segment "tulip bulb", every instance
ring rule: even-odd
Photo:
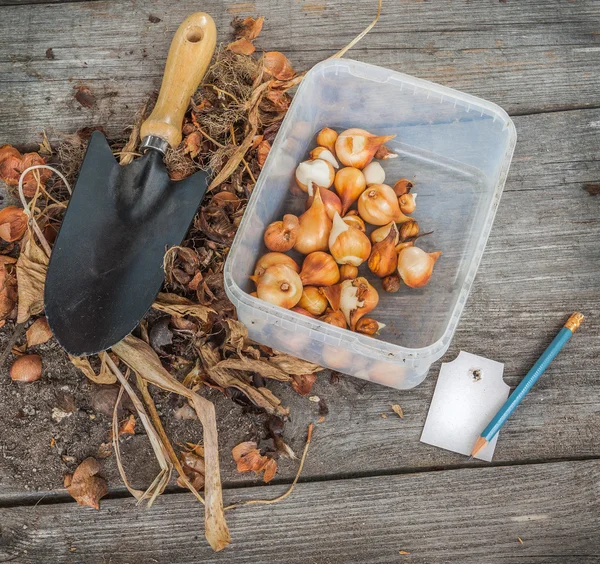
[[[405,178],[402,178],[395,183],[393,189],[396,195],[399,197],[405,194],[409,193],[413,186],[413,183],[409,180]]]
[[[332,165],[335,169],[339,169],[339,165],[331,151],[325,147],[320,146],[313,149],[310,153],[310,157],[312,160],[316,159],[320,159],[325,161]]]
[[[383,184],[385,180],[385,172],[383,168],[379,162],[373,161],[365,167],[362,171],[365,177],[367,186],[374,184]]]
[[[298,186],[305,192],[312,196],[313,190],[313,184],[326,188],[329,188],[333,183],[335,176],[335,172],[333,166],[327,161],[320,159],[301,162],[296,169],[295,175]]]
[[[391,223],[389,232],[385,238],[373,246],[368,262],[368,266],[372,273],[382,278],[391,274],[397,269],[398,262],[397,255],[395,248],[398,238],[398,230],[395,223]]]
[[[349,264],[345,264],[340,267],[340,281],[349,280],[354,280],[358,275],[358,267]]]
[[[331,190],[318,186],[317,187],[323,201],[328,216],[332,221],[335,213],[341,213],[342,209],[341,201],[337,195]],[[312,204],[314,196],[310,196],[307,200],[306,206],[307,210]]]
[[[295,307],[301,298],[303,289],[300,277],[294,270],[283,264],[268,267],[257,283],[257,295],[260,299],[287,309]]]
[[[328,249],[328,241],[330,232],[332,227],[332,223],[327,214],[320,192],[317,190],[310,208],[299,217],[299,228],[296,241],[294,248],[299,252],[306,255],[316,251],[324,251]]]
[[[411,246],[402,249],[398,256],[398,272],[404,283],[411,288],[419,288],[425,286],[429,281],[431,277],[434,265],[437,260],[442,253],[440,252],[428,253],[417,247]]]
[[[264,243],[269,250],[279,252],[285,252],[291,250],[296,242],[299,228],[299,220],[295,215],[289,214],[285,214],[282,221],[272,222],[265,231],[264,236]]]
[[[363,276],[351,281],[347,280],[340,284],[341,288],[339,302],[339,309],[344,315],[347,323],[351,330],[355,330],[357,322],[365,315],[375,308],[379,300],[378,293]]]
[[[334,185],[342,203],[342,213],[345,214],[352,204],[356,201],[366,188],[366,180],[363,173],[355,167],[346,167],[341,169],[335,174]]]
[[[356,228],[366,234],[366,227],[364,222],[355,210],[352,210],[342,218],[346,223],[352,227]]]
[[[279,264],[283,264],[289,267],[297,273],[300,273],[300,267],[292,258],[280,252],[270,252],[262,256],[257,262],[255,267],[254,276],[250,278],[258,280],[261,276],[262,277],[267,268]]]
[[[392,275],[387,276],[382,279],[382,286],[385,292],[391,293],[395,293],[399,290],[401,285],[401,281],[400,277],[396,271]]]
[[[414,242],[415,241],[411,240],[409,241],[405,241],[401,242],[396,245],[396,251],[398,254],[402,250],[406,248],[414,246]]]
[[[334,259],[329,253],[318,251],[309,254],[304,260],[300,274],[301,281],[304,286],[314,286],[321,287],[334,285],[339,281],[340,277],[339,267]]]
[[[344,314],[339,310],[338,311],[328,310],[323,316],[319,318],[320,320],[340,328],[344,329],[348,328]]]
[[[371,249],[371,244],[365,233],[349,225],[341,218],[339,214],[335,214],[333,222],[333,226],[330,233],[329,240],[329,249],[331,254],[337,263],[342,265],[347,264],[358,266],[368,259]]]
[[[399,197],[398,199],[401,212],[405,214],[409,214],[414,212],[416,208],[416,201],[417,193],[412,193],[410,194],[405,194]]]
[[[335,152],[335,144],[338,137],[338,133],[334,130],[325,126],[317,135],[316,141],[318,145],[325,147],[333,153]]]
[[[376,136],[362,129],[354,128],[343,131],[338,137],[335,144],[335,152],[339,161],[346,166],[351,166],[361,169],[370,163],[378,149],[386,142],[395,137],[395,135],[387,136]]]
[[[294,306],[289,310],[301,315],[314,319],[318,318],[303,308],[298,306]]]
[[[415,220],[402,224],[399,231],[401,240],[405,241],[405,240],[413,238],[418,236],[420,228],[417,222],[418,221],[413,221]]]
[[[356,332],[370,336],[377,335],[386,325],[375,320],[376,319],[366,317],[362,317],[357,323],[355,328]]]
[[[317,287],[313,286],[306,286],[303,288],[302,297],[298,303],[298,307],[302,308],[314,316],[322,315],[328,307],[328,302],[325,296],[321,293]]]
[[[391,230],[392,226],[396,227],[395,233],[397,234],[394,244],[396,245],[398,243],[399,237],[398,233],[397,228],[394,222],[391,222],[386,225],[374,230],[371,234],[370,238],[373,244],[378,243],[382,241],[387,237]]]
[[[358,200],[358,210],[361,217],[368,223],[381,226],[389,223],[392,221],[402,223],[413,220],[401,212],[397,198],[393,190],[390,186],[383,184],[377,184],[369,187],[361,194]]]

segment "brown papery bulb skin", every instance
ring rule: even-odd
[[[331,190],[321,187],[316,187],[319,191],[328,216],[332,220],[336,213],[341,214],[342,206],[341,202],[339,198],[336,193]],[[315,196],[308,196],[306,207],[307,209],[311,206]],[[315,188],[313,185],[313,190]]]
[[[407,214],[413,213],[416,209],[416,201],[417,193],[412,193],[410,194],[405,194],[399,197],[398,199],[401,212]]]
[[[392,222],[402,223],[413,220],[401,213],[397,198],[393,190],[390,186],[383,184],[369,186],[361,195],[358,200],[358,211],[363,220],[374,225],[382,226]]]
[[[339,161],[346,166],[355,167],[361,169],[370,163],[378,149],[386,142],[394,138],[396,135],[386,136],[377,136],[372,134],[365,130],[357,128],[352,128],[342,132],[336,140],[335,149],[336,156]]]
[[[289,256],[279,252],[269,252],[264,255],[258,260],[256,264],[253,278],[259,279],[269,267],[279,264],[283,264],[289,267],[297,273],[301,270],[299,265]]]
[[[357,229],[366,234],[366,227],[364,222],[355,210],[352,210],[342,218],[348,225]]]
[[[329,249],[331,254],[338,264],[349,264],[358,266],[368,259],[371,251],[371,244],[366,234],[343,221],[339,214],[336,214],[333,221],[333,225],[329,239]]]
[[[416,237],[419,234],[420,228],[417,221],[413,221],[407,222],[401,225],[399,230],[400,238],[403,241]]]
[[[351,281],[347,280],[338,285],[340,288],[339,308],[344,314],[347,322],[351,330],[355,330],[356,324],[361,318],[371,311],[377,306],[379,299],[378,291],[363,277],[359,277]],[[335,304],[335,300],[328,298],[333,309],[336,309]]]
[[[321,317],[319,319],[334,326],[344,329],[346,329],[347,325],[346,320],[344,314],[340,310],[336,311],[330,310]]]
[[[322,315],[328,307],[328,302],[325,296],[321,293],[317,287],[313,286],[304,286],[302,296],[298,304],[298,306],[304,309],[314,316]]]
[[[308,254],[304,260],[300,274],[301,280],[304,286],[315,286],[319,287],[326,286],[330,286],[338,283],[340,276],[339,268],[333,257],[327,253],[322,251],[318,251]]]
[[[12,380],[14,381],[30,383],[39,380],[42,374],[42,362],[40,356],[36,354],[22,355],[14,361],[10,369],[10,375]]]
[[[299,228],[296,243],[294,247],[298,252],[307,255],[316,251],[326,251],[328,248],[328,241],[332,226],[332,220],[329,218],[321,196],[319,191],[316,191],[313,201],[309,209],[299,217]]]
[[[399,290],[401,285],[401,281],[400,277],[397,272],[383,278],[382,281],[382,286],[385,292],[391,293],[395,293]]]
[[[442,253],[440,252],[429,253],[415,246],[411,246],[401,250],[398,256],[398,273],[406,285],[412,288],[420,288],[426,285],[429,281],[431,277],[434,265],[437,260]]]
[[[399,157],[399,155],[391,150],[387,146],[383,145],[375,152],[374,158],[380,160],[387,160]]]
[[[281,252],[285,252],[291,250],[296,242],[299,228],[299,220],[295,215],[289,214],[283,215],[283,220],[271,223],[264,232],[264,242],[266,246],[270,251]]]
[[[335,156],[335,143],[338,137],[338,133],[334,130],[325,126],[318,134],[316,140],[317,144],[321,146],[325,147],[331,151]]]
[[[399,197],[405,194],[409,193],[413,186],[413,183],[409,180],[405,178],[402,178],[395,183],[393,189],[397,197]]]
[[[345,264],[340,266],[340,282],[346,280],[351,280],[355,279],[358,275],[359,271],[358,267],[349,264]]]
[[[366,188],[366,180],[362,172],[356,168],[352,167],[344,167],[335,173],[334,184],[335,188],[340,198],[342,205],[342,213],[339,215],[344,215],[353,203],[356,201]]]
[[[375,244],[372,249],[368,262],[368,266],[372,273],[382,278],[391,274],[397,269],[398,262],[395,247],[398,236],[398,231],[396,225],[392,223],[388,234],[385,239]]]
[[[372,318],[366,317],[362,317],[356,324],[355,331],[359,333],[371,336],[376,335],[386,326]]]
[[[279,264],[274,266],[269,267],[257,283],[257,294],[258,298],[286,309],[290,309],[297,305],[302,296],[303,289],[301,280],[299,275],[286,265]]]

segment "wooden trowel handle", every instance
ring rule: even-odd
[[[199,12],[191,15],[179,26],[173,38],[169,51],[160,92],[155,106],[151,114],[142,124],[140,134],[142,139],[149,136],[156,136],[166,141],[172,147],[176,147],[182,139],[182,128],[183,118],[191,97],[197,88],[206,71],[212,57],[216,43],[216,28],[213,19],[207,13]]]

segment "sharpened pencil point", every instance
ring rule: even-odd
[[[488,443],[488,442],[485,438],[480,436],[477,440],[475,444],[471,453],[471,457],[475,457]]]

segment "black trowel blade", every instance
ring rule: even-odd
[[[130,333],[150,307],[164,280],[163,260],[166,249],[181,243],[205,194],[208,184],[208,175],[201,171],[184,180],[175,182],[169,179],[161,154],[153,149],[127,166],[117,164],[105,137],[96,131],[91,138],[81,170],[51,255],[45,287],[45,306],[48,322],[59,343],[72,355],[86,355],[106,350]]]

